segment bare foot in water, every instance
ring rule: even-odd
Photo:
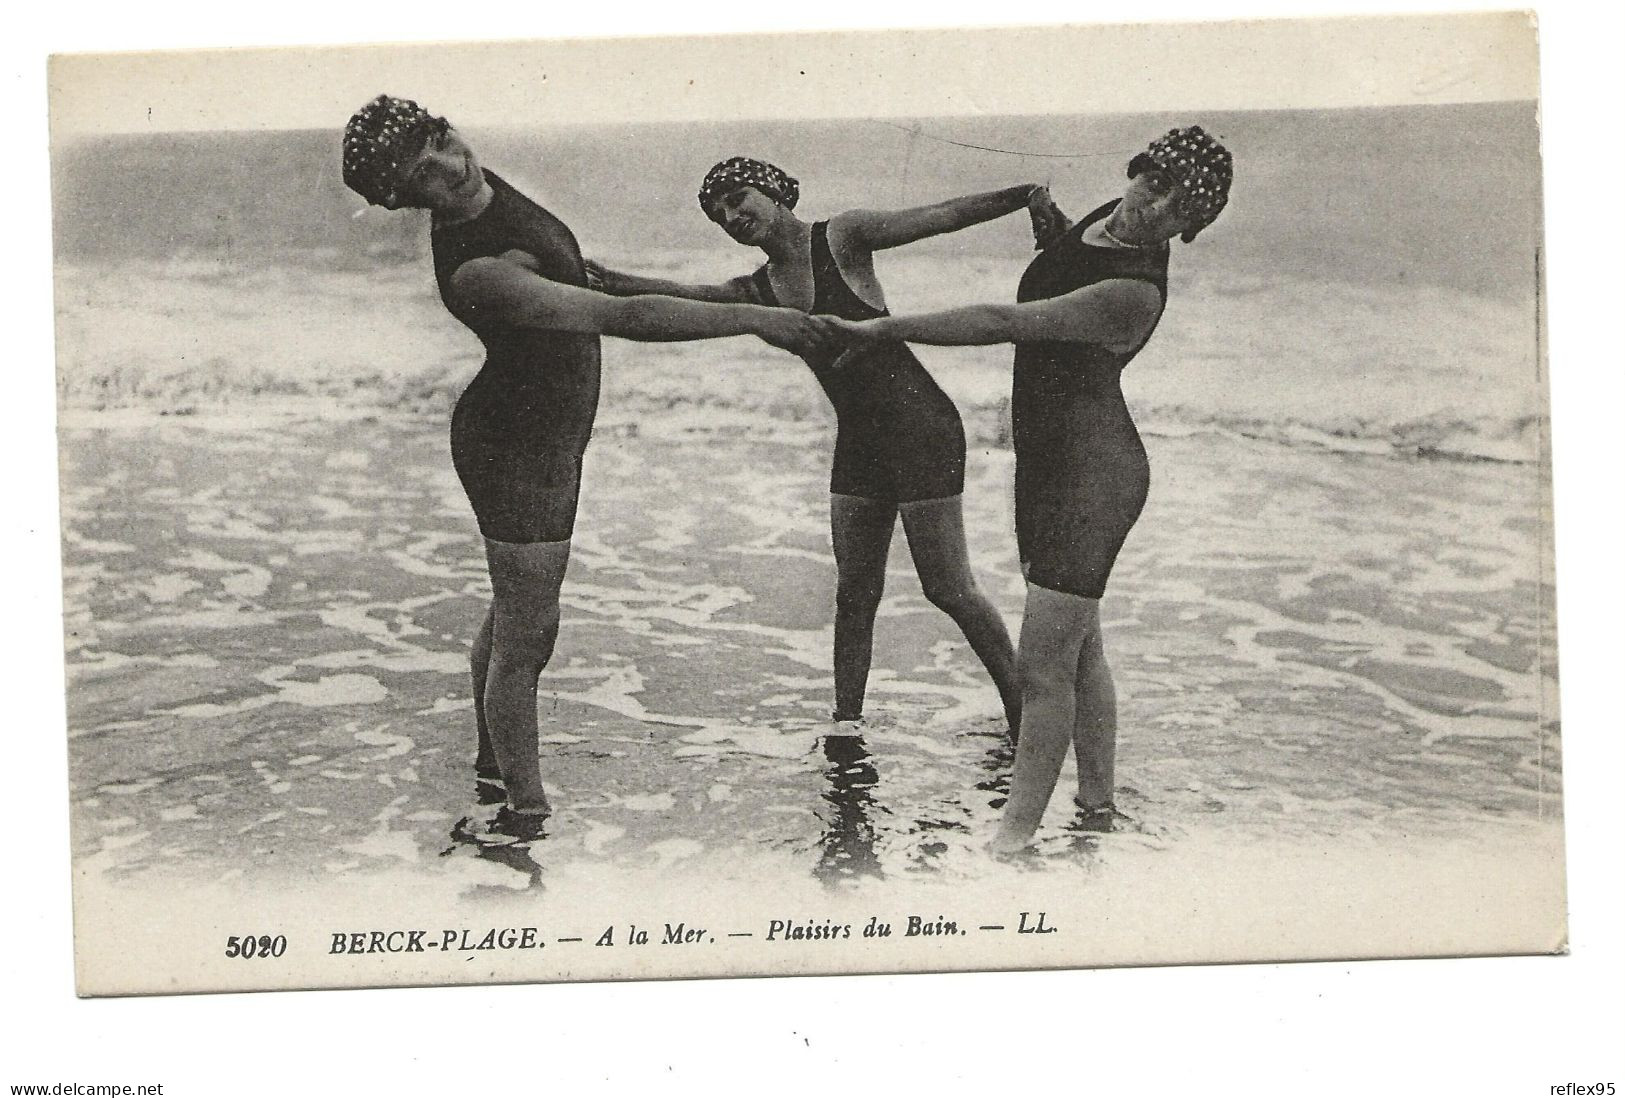
[[[988,849],[996,857],[1007,858],[1019,855],[1028,850],[1032,837],[1031,833],[1023,834],[1002,825],[990,843]]]
[[[507,810],[516,815],[528,818],[544,819],[551,815],[551,804],[545,793],[538,791],[539,798],[523,800],[510,792],[509,803],[505,806]]]
[[[493,823],[494,827],[504,833],[514,835],[520,842],[527,842],[544,837],[543,830],[545,822],[551,815],[550,807],[544,802],[543,806],[536,809],[522,809],[506,805],[499,810]]]
[[[499,773],[489,774],[476,771],[475,790],[476,803],[484,806],[505,804],[507,800],[507,788]]]
[[[1116,821],[1129,819],[1118,811],[1114,803],[1110,802],[1098,807],[1089,807],[1080,798],[1074,797],[1074,803],[1079,812],[1072,825],[1072,830],[1100,833],[1110,833],[1117,829]]]
[[[482,847],[525,845],[545,837],[544,826],[549,812],[521,812],[504,803],[491,817],[470,816],[460,819],[452,829],[452,840]]]

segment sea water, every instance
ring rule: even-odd
[[[75,850],[112,879],[292,873],[345,877],[407,866],[507,888],[608,863],[632,869],[756,870],[835,883],[917,874],[975,875],[1009,775],[996,694],[950,622],[923,599],[899,537],[877,630],[866,726],[828,724],[832,589],[825,492],[832,417],[802,363],[748,339],[671,346],[606,341],[603,406],[587,466],[558,652],[542,683],[544,767],[558,808],[544,857],[438,858],[473,798],[466,648],[489,594],[477,537],[446,453],[446,415],[479,363],[479,345],[442,310],[427,266],[422,217],[368,210],[339,186],[331,133],[111,137],[68,146],[56,164],[58,354]],[[1154,462],[1151,501],[1120,562],[1104,612],[1122,703],[1121,801],[1133,823],[1106,839],[1068,832],[1062,792],[1039,849],[1062,868],[1173,855],[1210,839],[1381,844],[1406,835],[1455,840],[1557,819],[1560,807],[1544,424],[1536,303],[1540,196],[1531,103],[1383,111],[1237,113],[1198,118],[1237,151],[1233,206],[1194,245],[1174,247],[1168,314],[1124,382]],[[1127,155],[1175,118],[1141,116],[495,131],[471,134],[487,163],[572,223],[587,254],[614,266],[678,279],[723,280],[760,262],[703,220],[691,195],[710,162],[739,152],[775,159],[803,178],[805,214],[905,205],[1026,180],[1046,181],[1073,217],[1115,193]],[[1009,507],[1008,349],[920,349],[964,413],[971,442],[965,519],[980,582],[1015,625],[1022,598]],[[894,312],[1010,299],[1031,247],[1021,215],[876,258]],[[1007,156],[965,149],[946,139],[1019,150]]]

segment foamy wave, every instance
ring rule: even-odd
[[[1280,422],[1191,415],[1187,410],[1154,409],[1142,417],[1141,429],[1149,435],[1182,436],[1210,431],[1297,447],[1345,453],[1444,458],[1530,464],[1541,460],[1543,424],[1537,417],[1469,422],[1449,418],[1408,420],[1403,422],[1307,423],[1291,420]]]
[[[1220,432],[1292,446],[1344,452],[1531,462],[1541,458],[1545,380],[1534,367],[1533,314],[1518,305],[1435,287],[1395,288],[1287,279],[1229,279],[1201,272],[1176,284],[1158,336],[1124,376],[1125,393],[1143,428],[1156,435]],[[478,342],[444,314],[427,269],[396,265],[370,271],[282,266],[232,270],[217,263],[168,262],[65,265],[58,272],[59,399],[65,414],[130,408],[163,414],[259,410],[276,403],[324,418],[380,412],[446,415],[482,358]],[[827,401],[801,362],[749,338],[682,344],[634,344],[606,339],[600,430],[777,436],[789,425],[826,432],[834,425]],[[1020,259],[897,255],[881,265],[893,310],[901,312],[1007,297]],[[960,407],[971,442],[982,447],[1009,447],[1009,348],[919,348],[920,357]],[[686,280],[713,280],[737,273],[738,254],[652,252],[631,267]]]

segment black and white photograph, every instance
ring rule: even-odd
[[[1002,7],[889,0],[804,6],[204,5],[21,8],[8,33],[11,364],[5,414],[9,728],[3,795],[13,821],[0,967],[8,1007],[0,1090],[44,1094],[443,1094],[467,1091],[896,1093],[1607,1094],[1625,1083],[1621,845],[1622,398],[1621,12],[1567,0],[1489,15],[1460,2]],[[1147,457],[1146,499],[1111,559],[1097,630],[1116,701],[1110,831],[1084,817],[1075,744],[1019,768],[998,676],[954,615],[927,598],[915,501],[899,497],[856,720],[836,720],[838,408],[819,374],[859,343],[901,344],[952,405],[966,444],[959,510],[974,589],[998,611],[1020,672],[1035,585],[1032,526],[1017,520],[1017,354],[1031,379],[1030,342],[950,342],[943,321],[995,325],[1032,300],[1028,266],[1066,258],[1036,238],[1055,228],[1135,242],[1130,164],[1170,131],[1197,126],[1232,157],[1223,208],[1190,241],[1171,235],[1156,326],[1119,374],[1124,407]],[[452,448],[453,413],[492,352],[442,296],[434,244],[452,225],[425,204],[387,208],[345,183],[345,133],[379,95],[415,104],[479,165],[572,235],[582,266],[547,292],[593,292],[600,383],[575,503],[555,647],[536,679],[540,828],[513,836],[516,767],[482,761],[471,657],[500,580]],[[712,169],[738,157],[781,171],[798,192],[767,197],[769,234],[820,225],[840,282],[889,317],[793,309],[816,349],[748,334],[670,339],[694,304],[761,326],[760,279],[780,304],[808,305],[807,267],[730,234],[698,201]],[[1015,188],[1029,205],[887,247],[866,224]],[[634,484],[728,446],[734,463],[659,496]],[[736,750],[750,727],[807,745],[780,760]],[[1029,838],[1019,802],[1056,772]],[[753,282],[748,302],[669,293],[737,286]],[[787,934],[793,923],[850,927],[851,939]],[[839,775],[826,744],[866,755]],[[669,535],[654,515],[705,514]],[[403,553],[451,574],[414,577]]]
[[[1132,24],[59,55],[49,65],[59,484],[76,982],[81,995],[1561,953],[1568,944],[1536,26],[1526,12],[1193,24]]]

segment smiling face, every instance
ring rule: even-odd
[[[1193,224],[1185,210],[1184,195],[1180,186],[1169,173],[1158,167],[1150,166],[1138,172],[1130,181],[1110,222],[1110,231],[1119,238],[1142,246],[1164,242],[1182,233]]]
[[[404,203],[439,212],[455,211],[475,198],[483,188],[483,176],[473,151],[450,126],[439,125],[430,129],[422,146],[415,154],[403,159],[397,170],[397,190]]]
[[[770,228],[786,209],[754,186],[741,186],[728,191],[718,198],[708,211],[710,215],[732,239],[741,244],[756,245],[766,238]]]

